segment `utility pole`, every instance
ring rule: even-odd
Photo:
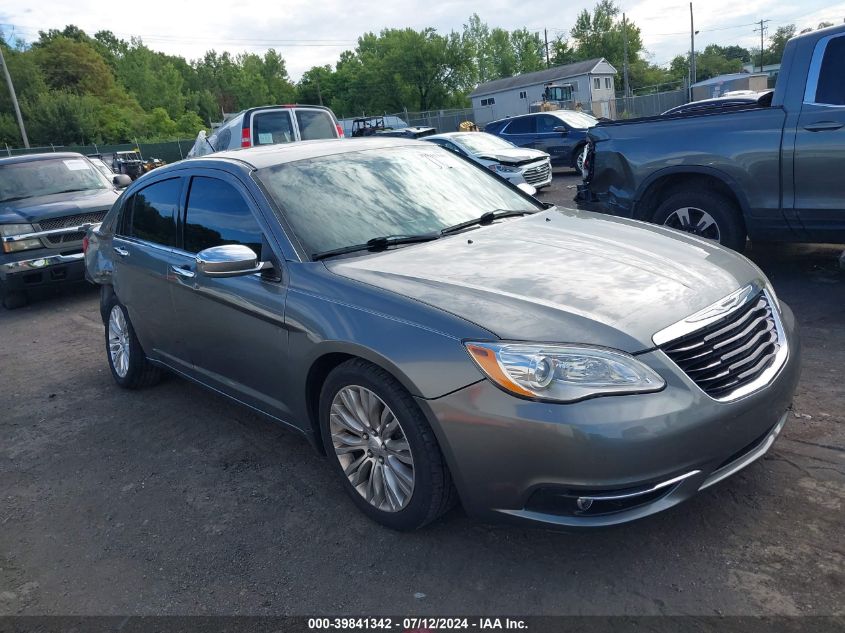
[[[630,95],[629,75],[628,56],[627,22],[625,14],[623,12],[623,49],[624,53],[623,58],[623,72],[624,94],[626,106],[627,109],[627,100]]]
[[[690,16],[691,38],[691,58],[690,67],[691,85],[697,82],[697,74],[695,54],[695,37],[693,9],[693,3],[690,1]]]
[[[320,106],[323,106],[323,102],[322,98],[320,85],[319,78],[315,78],[318,95],[319,103]]]
[[[547,68],[551,67],[550,66],[549,41],[548,43],[548,30],[544,29],[545,48],[546,60]]]
[[[13,105],[24,146],[27,150],[30,147],[23,120],[11,77],[2,52],[2,46],[0,46],[0,66],[2,66],[6,81]]]
[[[766,19],[766,20],[761,19],[759,23],[760,25],[759,29],[753,30],[756,32],[759,30],[760,34],[760,72],[763,72],[764,60],[764,36],[766,28],[764,23],[768,23],[770,20]]]

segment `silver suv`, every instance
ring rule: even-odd
[[[207,138],[202,133],[189,153],[189,157],[203,156],[214,152],[265,145],[280,144],[296,141],[343,138],[344,133],[333,112],[328,107],[309,105],[294,105],[265,106],[246,109],[233,116]]]

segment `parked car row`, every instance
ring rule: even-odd
[[[471,516],[554,527],[597,527],[625,523],[670,508],[732,475],[765,454],[784,428],[800,372],[800,343],[794,317],[756,265],[707,236],[692,204],[674,212],[680,224],[698,217],[697,236],[621,218],[553,207],[525,193],[523,185],[549,186],[553,164],[580,168],[588,183],[615,182],[614,151],[640,152],[648,133],[634,123],[615,139],[589,115],[567,111],[538,112],[488,124],[487,131],[391,138],[382,133],[347,140],[330,109],[313,106],[274,106],[243,111],[193,148],[194,159],[158,168],[119,193],[91,162],[82,156],[53,154],[0,160],[0,280],[11,305],[20,300],[18,288],[82,274],[99,286],[105,360],[116,383],[127,390],[151,387],[169,370],[302,433],[329,461],[341,484],[360,511],[386,527],[409,531],[435,520],[459,501]],[[823,46],[812,109],[817,114],[819,94],[838,94],[823,76],[829,60]],[[680,125],[695,118],[706,129],[706,115],[669,115],[654,125]],[[87,200],[82,216],[62,197],[70,193]],[[718,117],[774,111],[757,104]],[[742,120],[750,130],[764,131],[768,118]],[[839,129],[813,119],[816,132]]]

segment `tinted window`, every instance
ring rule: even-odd
[[[307,140],[334,138],[337,136],[334,122],[329,114],[325,111],[313,110],[296,110],[296,116],[302,141]]]
[[[175,178],[150,185],[135,194],[133,203],[130,235],[140,239],[167,246],[176,246],[175,223],[175,217],[181,189],[181,179]]]
[[[232,133],[231,128],[224,128],[218,133],[216,146],[218,150],[224,150],[229,149]]]
[[[539,204],[519,194],[498,177],[435,145],[421,143],[413,146],[390,147],[374,151],[346,152],[276,165],[258,170],[257,175],[282,208],[296,235],[309,254],[365,242],[377,236],[429,233],[479,216],[485,212],[495,210],[539,210]]]
[[[131,234],[131,222],[133,205],[135,200],[135,195],[132,195],[125,200],[121,209],[119,218],[118,218],[115,232],[119,235],[127,236]]]
[[[264,145],[286,143],[290,142],[294,140],[294,136],[289,112],[285,111],[266,111],[253,114],[253,145]]]
[[[508,126],[504,132],[508,134],[527,134],[534,133],[535,129],[535,117],[519,117],[521,118],[514,119]]]
[[[821,66],[815,98],[816,103],[836,105],[845,105],[845,36],[831,39],[827,45]]]
[[[537,117],[537,133],[545,133],[554,132],[554,128],[565,126],[563,122],[555,117],[546,115]]]
[[[252,248],[257,255],[261,255],[261,230],[245,200],[237,190],[227,183],[217,179],[204,177],[193,177],[187,204],[184,232],[184,250],[195,253],[210,247],[227,244],[242,244]]]

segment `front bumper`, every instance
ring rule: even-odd
[[[590,184],[581,182],[577,187],[575,198],[576,207],[581,210],[607,214],[622,217],[633,218],[633,208],[629,201],[622,201],[618,199],[610,193],[597,194],[590,189]]]
[[[714,400],[698,388],[662,351],[654,350],[639,357],[663,376],[668,386],[659,393],[595,398],[572,404],[553,404],[516,399],[485,380],[435,400],[418,400],[436,432],[467,512],[484,519],[528,521],[549,526],[593,527],[613,525],[641,518],[678,504],[757,459],[770,447],[782,427],[800,375],[800,345],[791,311],[784,305],[782,318],[790,354],[780,371],[768,385],[741,399],[727,403]]]
[[[34,257],[32,252],[23,251],[12,258],[7,255],[0,258],[0,279],[7,291],[25,290],[32,287],[84,280],[84,256],[82,252],[61,254],[55,252]]]

